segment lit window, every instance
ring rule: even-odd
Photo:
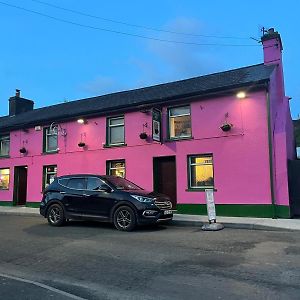
[[[0,156],[7,156],[9,155],[10,147],[10,136],[8,135],[6,136],[1,136],[0,139]]]
[[[0,169],[0,190],[8,190],[9,188],[10,171],[10,169],[8,168],[4,169]]]
[[[199,189],[208,188],[213,188],[214,186],[214,180],[213,163],[213,159],[212,155],[192,155],[194,156],[189,156],[188,160],[189,166],[189,188],[194,189],[201,188]]]
[[[123,116],[119,117],[107,118],[107,124],[108,128],[107,133],[107,145],[120,145],[124,144],[125,141],[124,136],[124,117]]]
[[[179,138],[186,138],[191,137],[191,123],[190,106],[184,106],[182,107],[178,107],[170,108],[169,111],[169,137],[174,139]]]
[[[107,164],[107,175],[110,175],[117,176],[125,178],[125,160],[120,160],[116,161],[108,161]]]
[[[58,147],[58,137],[57,132],[53,131],[54,130],[50,131],[50,128],[44,128],[44,147],[43,151],[47,153],[50,152],[56,152]]]
[[[57,166],[55,165],[51,165],[49,166],[44,166],[43,171],[43,190],[54,181],[54,180],[57,176]]]

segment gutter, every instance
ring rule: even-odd
[[[269,162],[270,182],[271,193],[272,209],[272,218],[275,219],[277,218],[276,207],[275,188],[273,172],[274,172],[274,168],[273,163],[274,165],[273,152],[274,151],[273,144],[273,138],[272,140],[273,134],[272,130],[271,117],[271,113],[270,96],[269,89],[267,85],[267,93],[266,97],[267,107],[267,113],[268,133],[269,154]]]

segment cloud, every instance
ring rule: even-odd
[[[157,79],[164,79],[161,81],[167,81],[202,75],[217,71],[221,67],[221,62],[216,59],[216,55],[210,51],[206,46],[199,46],[173,43],[163,42],[152,40],[145,45],[151,59],[151,63],[139,61],[136,64],[144,75],[143,82],[152,81],[157,81]],[[203,30],[204,25],[199,20],[185,17],[179,17],[165,24],[163,29],[170,32],[163,32],[157,37],[166,40],[177,40],[185,42],[194,42],[198,43],[205,42],[202,37],[189,36],[178,34],[168,33],[173,32],[196,34],[200,34]]]

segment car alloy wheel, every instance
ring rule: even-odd
[[[136,224],[136,217],[134,212],[130,207],[126,206],[121,206],[123,207],[118,208],[114,214],[114,224],[117,229],[123,231],[129,231],[133,230]]]
[[[50,225],[55,226],[61,226],[64,222],[65,220],[63,208],[59,205],[58,204],[54,204],[52,205],[51,205],[48,211],[47,216],[48,221]]]

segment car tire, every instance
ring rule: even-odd
[[[115,212],[113,217],[114,225],[118,230],[123,231],[132,231],[136,226],[136,217],[135,213],[131,207],[127,206],[122,206],[118,208],[117,208]]]
[[[48,223],[52,226],[62,226],[65,222],[66,221],[65,217],[64,210],[61,205],[57,204],[54,204],[50,206],[47,212],[47,217]]]

